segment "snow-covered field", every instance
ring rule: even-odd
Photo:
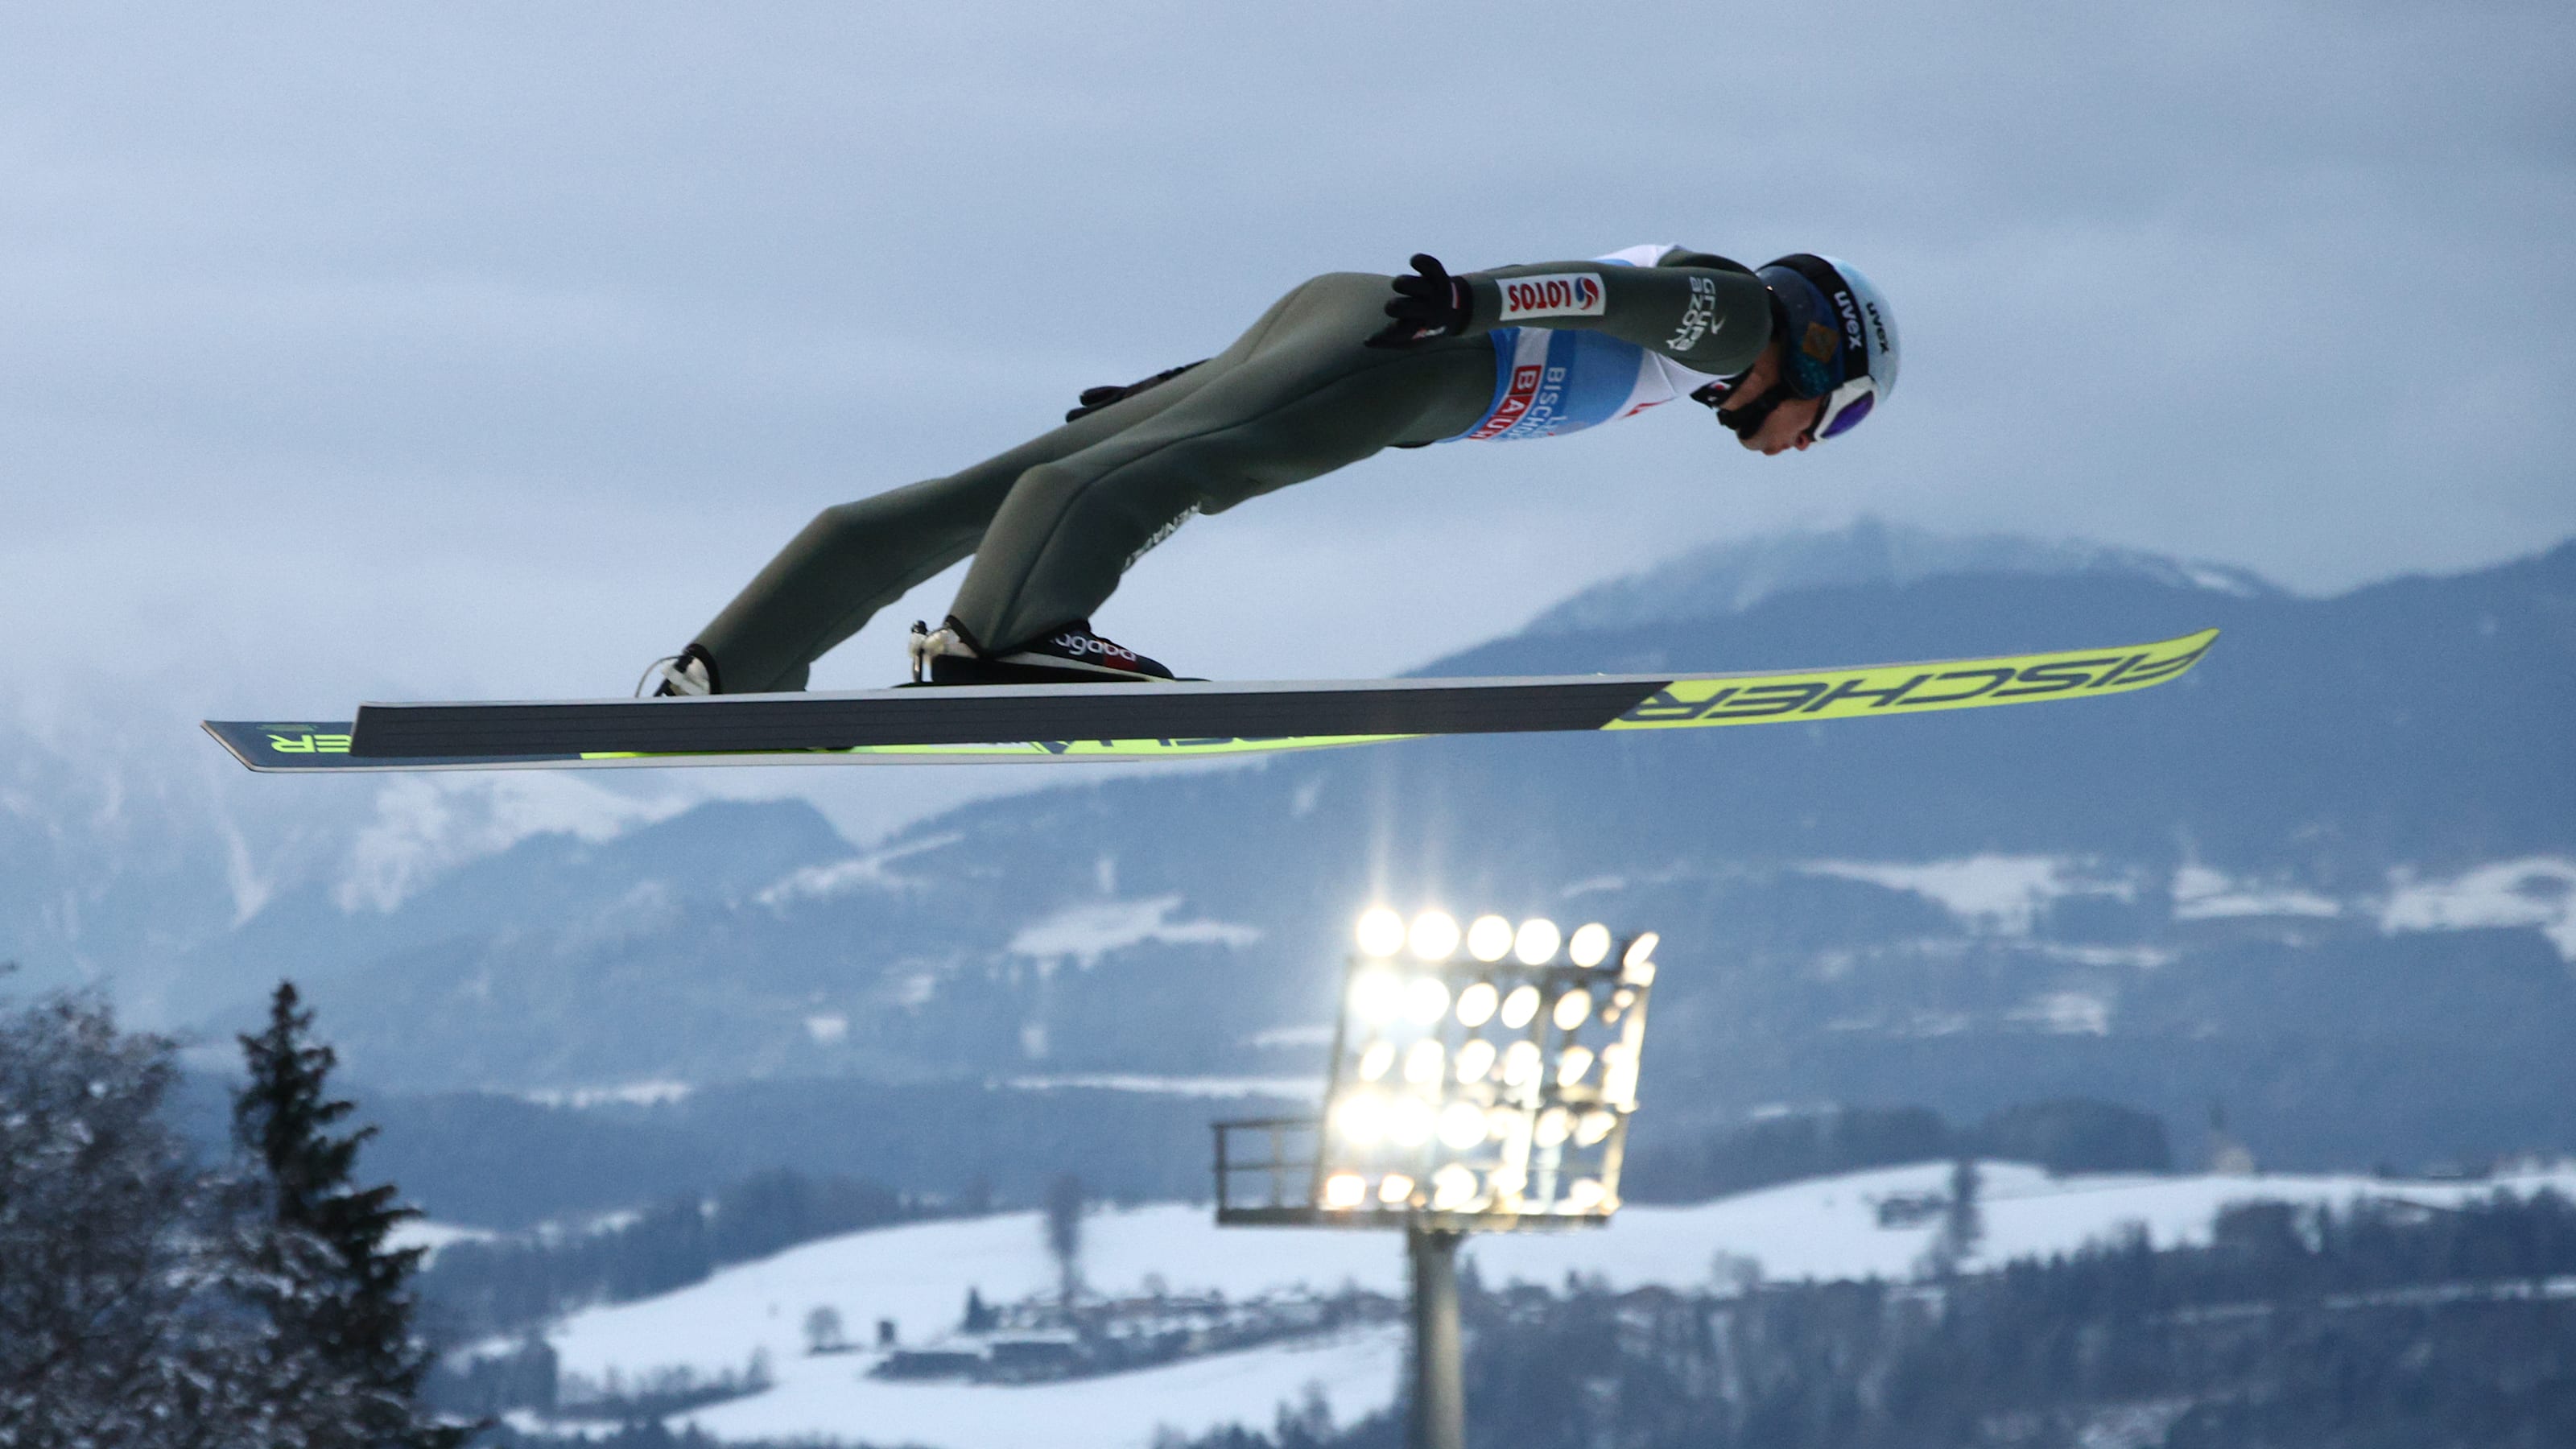
[[[996,1302],[1046,1291],[1055,1280],[1038,1215],[1026,1213],[849,1234],[720,1271],[705,1282],[655,1299],[582,1311],[550,1334],[565,1372],[597,1377],[682,1365],[708,1372],[740,1368],[764,1350],[777,1380],[767,1392],[674,1417],[722,1437],[813,1435],[951,1449],[1140,1449],[1166,1423],[1193,1432],[1230,1421],[1267,1426],[1277,1405],[1318,1386],[1341,1423],[1390,1404],[1397,1393],[1402,1337],[1389,1328],[1210,1357],[1115,1377],[1013,1387],[867,1378],[872,1353],[807,1356],[801,1326],[816,1306],[835,1308],[856,1341],[873,1343],[876,1322],[890,1318],[907,1345],[931,1340],[957,1324],[970,1286]],[[1629,1207],[1605,1230],[1472,1238],[1468,1251],[1484,1281],[1559,1284],[1572,1272],[1619,1286],[1700,1286],[1719,1276],[1720,1258],[1757,1261],[1768,1280],[1907,1276],[1932,1242],[1938,1223],[1882,1229],[1876,1204],[1892,1195],[1943,1192],[1951,1168],[1938,1162],[1817,1179],[1687,1207]],[[2203,1239],[2222,1205],[2254,1199],[2336,1204],[2371,1195],[2446,1205],[2501,1189],[2576,1193],[2576,1165],[2474,1183],[2392,1183],[2356,1176],[2083,1176],[2058,1179],[2023,1164],[1987,1163],[1982,1167],[1985,1238],[1974,1263],[2069,1251],[2137,1222],[2159,1246]],[[1393,1234],[1320,1230],[1217,1230],[1205,1207],[1162,1205],[1098,1212],[1084,1222],[1083,1272],[1093,1288],[1113,1295],[1140,1290],[1150,1274],[1173,1292],[1218,1289],[1233,1299],[1300,1285],[1328,1291],[1346,1283],[1397,1295],[1405,1282],[1401,1243]]]

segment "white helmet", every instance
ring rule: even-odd
[[[1892,394],[1899,368],[1899,335],[1892,311],[1879,289],[1852,264],[1829,256],[1801,253],[1780,257],[1757,272],[1780,307],[1774,317],[1785,343],[1781,383],[1789,397],[1825,399],[1810,432],[1819,441],[1848,431],[1869,415],[1878,400]]]

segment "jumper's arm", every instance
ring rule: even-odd
[[[1770,338],[1772,319],[1768,288],[1755,276],[1710,253],[1675,253],[1662,265],[1640,268],[1585,260],[1510,266],[1462,275],[1472,301],[1465,336],[1513,326],[1597,330],[1663,354],[1698,372],[1727,375],[1749,368]]]

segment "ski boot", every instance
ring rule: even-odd
[[[908,645],[915,684],[1041,684],[1169,681],[1176,676],[1164,665],[1095,634],[1086,618],[1058,626],[1018,648],[988,658],[952,615],[936,631],[915,620]]]

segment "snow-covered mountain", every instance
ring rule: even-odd
[[[1538,635],[1602,633],[1738,614],[1774,596],[1806,589],[1869,585],[1904,585],[1930,578],[1959,575],[2101,576],[2139,579],[2180,588],[2203,588],[2245,597],[2281,597],[2284,591],[2248,570],[2224,564],[2178,561],[2160,555],[2078,541],[2045,541],[1998,534],[1959,536],[1864,519],[1844,528],[1726,542],[1698,549],[1633,575],[1586,589],[1536,617],[1525,632]]]
[[[1862,530],[1717,551],[1577,598],[1529,631],[1431,666],[1455,674],[1787,666],[2125,643],[2221,624],[2220,648],[2184,683],[2134,697],[2038,709],[1680,738],[1467,738],[1280,759],[1246,769],[1085,781],[959,809],[860,849],[800,800],[690,805],[684,791],[564,775],[289,783],[170,763],[168,744],[120,752],[30,729],[12,741],[0,856],[12,950],[37,981],[100,975],[163,1017],[223,1028],[281,972],[304,981],[357,1077],[380,1088],[554,1091],[845,1074],[879,1081],[1286,1078],[1314,1071],[1347,918],[1368,900],[1597,918],[1663,930],[1669,969],[1656,1020],[1657,1130],[1692,1131],[1773,1102],[1918,1101],[1968,1116],[2014,1101],[2081,1093],[2147,1106],[2181,1127],[2222,1098],[2267,1159],[2313,1162],[2409,1161],[2575,1142],[2576,785],[2565,726],[2576,700],[2576,544],[2505,567],[2300,600],[2242,574],[2103,550]]]

